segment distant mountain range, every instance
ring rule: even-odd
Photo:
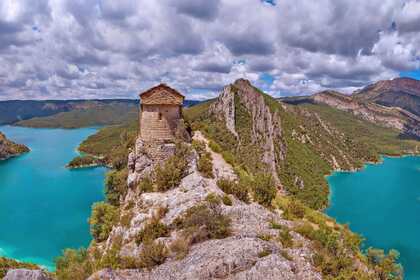
[[[407,78],[397,78],[392,80],[380,81],[355,92],[351,95],[346,95],[336,91],[324,91],[310,96],[281,98],[282,101],[291,104],[311,103],[324,104],[339,110],[349,112],[363,119],[382,126],[395,129],[401,132],[401,136],[420,139],[420,81]]]
[[[126,99],[115,99],[113,100],[55,100],[35,101],[31,100],[25,101],[18,100],[8,101],[0,101],[0,125],[5,124],[12,124],[31,127],[58,127],[71,128],[104,125],[111,125],[125,123],[136,118],[138,113],[138,100]],[[186,100],[184,105],[188,107],[199,102],[198,101]]]
[[[358,100],[374,102],[381,105],[395,107],[399,107],[417,115],[420,116],[420,81],[409,78],[395,78],[397,79],[380,81],[353,93],[353,97]]]

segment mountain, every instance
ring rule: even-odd
[[[396,79],[380,81],[355,92],[353,95],[354,99],[365,101],[374,102],[378,104],[390,107],[399,107],[419,116],[420,116],[420,81],[409,78],[394,78]]]
[[[0,124],[11,124],[28,127],[57,128],[73,128],[108,125],[123,124],[136,119],[138,112],[138,100],[124,99],[111,99],[109,100],[58,100],[36,101],[29,100],[27,101],[0,101]],[[183,104],[187,107],[199,103],[199,101],[189,100],[185,100]]]
[[[402,136],[408,136],[420,139],[420,116],[407,111],[398,107],[389,107],[378,104],[369,100],[367,97],[360,93],[361,96],[349,96],[333,91],[326,91],[315,94],[310,98],[316,103],[326,104],[334,108],[345,111],[350,112],[356,116],[369,121],[373,123],[377,123],[390,128],[396,129],[401,132]]]
[[[128,156],[107,175],[105,190],[107,201],[94,204],[89,222],[94,240],[87,250],[68,249],[58,258],[56,275],[58,279],[296,279],[402,279],[400,266],[395,263],[397,258],[393,252],[387,255],[380,251],[369,249],[366,256],[360,250],[361,238],[319,211],[328,204],[328,188],[324,176],[335,169],[349,170],[361,167],[365,161],[379,161],[379,153],[386,144],[402,153],[404,148],[392,146],[391,135],[380,144],[367,142],[364,137],[374,129],[371,123],[325,105],[311,104],[293,105],[277,101],[260,91],[245,80],[239,80],[224,88],[219,97],[184,110],[185,124],[194,130],[192,144],[187,137],[178,139],[173,148],[169,149],[166,143],[145,144],[141,139],[135,139],[135,126],[105,128],[84,143],[84,148],[111,158],[112,151]],[[355,122],[359,134],[350,133],[341,123]],[[163,151],[166,159],[155,160],[151,151]],[[398,140],[406,143],[405,148],[412,149],[419,142],[410,140]],[[331,122],[330,113],[346,115]],[[380,131],[394,131],[379,126]]]
[[[7,139],[5,135],[4,134],[0,132],[0,160],[4,160],[11,157],[19,155],[23,153],[29,152],[29,148],[23,145],[19,144],[17,144]]]

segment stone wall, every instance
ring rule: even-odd
[[[158,140],[162,141],[167,140],[173,140],[176,128],[178,123],[181,116],[181,111],[180,106],[176,105],[143,105],[142,107],[140,121],[140,137],[145,141],[149,141]]]

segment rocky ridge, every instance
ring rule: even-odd
[[[17,144],[7,139],[5,135],[4,134],[0,132],[0,160],[4,160],[9,158],[15,156],[19,155],[23,153],[29,152],[29,148],[23,145],[19,144]]]
[[[353,97],[358,100],[367,101],[390,107],[399,107],[420,117],[420,81],[409,78],[394,78],[396,79],[379,81],[353,93]]]
[[[286,248],[279,242],[275,240],[265,240],[260,236],[277,236],[278,230],[272,228],[270,224],[274,223],[287,227],[293,227],[293,223],[282,218],[280,214],[269,210],[256,203],[247,204],[230,195],[232,206],[222,205],[220,211],[232,220],[232,232],[230,236],[223,239],[212,239],[192,245],[188,253],[183,259],[179,260],[172,255],[162,264],[149,270],[141,269],[129,269],[117,270],[105,269],[94,274],[89,279],[211,279],[219,278],[230,279],[321,279],[321,275],[316,271],[309,260],[313,254],[307,245],[296,248]],[[137,189],[130,188],[121,205],[120,209],[126,209],[129,204],[135,203],[134,207],[130,209],[132,218],[127,228],[120,225],[114,227],[108,239],[98,246],[104,253],[111,248],[115,240],[122,240],[120,254],[125,257],[138,257],[143,249],[143,244],[137,245],[134,238],[162,208],[167,210],[160,221],[166,225],[170,225],[190,208],[204,202],[211,193],[221,196],[226,194],[217,186],[217,180],[224,178],[235,179],[236,175],[226,162],[220,156],[212,161],[215,178],[204,178],[197,169],[197,153],[193,152],[189,160],[188,175],[183,178],[179,186],[166,192],[139,193]],[[174,241],[180,236],[180,232],[174,231],[167,237],[157,238],[169,248]],[[302,244],[306,244],[310,242],[298,234],[293,232],[293,239]],[[152,164],[146,164],[141,171],[137,166],[136,173],[141,177]],[[194,135],[196,140],[205,140],[199,132]],[[270,252],[265,256],[261,256],[261,252]],[[287,253],[288,258],[284,257]]]
[[[399,130],[403,134],[415,137],[420,139],[420,117],[403,109],[396,107],[388,107],[367,101],[364,101],[359,98],[348,96],[332,91],[325,91],[314,95],[312,98],[314,102],[328,105],[337,109],[349,112],[368,121],[387,127]]]

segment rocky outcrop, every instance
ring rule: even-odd
[[[101,270],[93,275],[88,279],[111,279],[115,280],[144,279],[155,280],[177,279],[322,279],[321,275],[313,266],[310,260],[313,254],[309,245],[310,241],[296,233],[292,232],[293,240],[302,245],[287,248],[276,239],[279,231],[271,226],[273,222],[286,228],[293,228],[295,224],[282,218],[281,214],[271,211],[256,203],[246,203],[229,194],[231,205],[220,204],[220,212],[231,220],[231,233],[229,237],[222,239],[212,239],[193,244],[184,258],[180,259],[171,254],[164,263],[149,270],[143,269]],[[123,216],[130,213],[131,219],[128,226],[119,225],[114,227],[107,241],[97,244],[97,248],[104,253],[109,250],[117,239],[121,241],[120,256],[138,258],[144,248],[142,244],[137,244],[135,238],[151,219],[160,213],[162,223],[169,226],[189,209],[204,202],[210,194],[221,196],[226,195],[217,185],[217,181],[223,178],[236,179],[236,175],[228,164],[221,157],[217,158],[213,157],[213,168],[214,178],[204,178],[197,168],[198,155],[194,151],[189,159],[188,175],[183,178],[179,186],[165,192],[140,193],[136,188],[130,188],[120,208]],[[157,238],[168,248],[181,236],[179,230],[173,230],[169,236]],[[152,160],[144,160],[146,169],[157,164]],[[198,133],[194,138],[208,143],[202,134]],[[139,168],[140,173],[135,176],[141,178],[145,169]]]
[[[48,275],[45,271],[41,270],[18,269],[12,269],[7,272],[7,273],[3,280],[52,280],[53,278]]]
[[[268,170],[272,175],[277,185],[281,185],[278,174],[278,163],[285,159],[286,147],[283,143],[282,136],[282,129],[279,115],[275,112],[271,112],[270,108],[266,103],[262,94],[247,80],[243,79],[239,79],[233,84],[225,87],[215,103],[211,106],[210,111],[213,115],[225,122],[226,126],[237,138],[239,143],[240,139],[236,130],[236,126],[238,121],[235,112],[237,106],[236,102],[240,102],[251,115],[251,138],[252,144],[259,145],[262,149],[262,156],[261,160],[266,164]],[[274,143],[280,147],[276,151]]]
[[[7,139],[5,135],[4,134],[0,132],[0,160],[4,160],[9,158],[15,156],[19,155],[23,153],[29,152],[29,148],[23,145],[19,144],[17,144]]]
[[[415,137],[420,139],[420,117],[405,110],[397,107],[388,107],[379,105],[375,103],[360,100],[351,96],[347,96],[333,91],[325,91],[317,94],[312,97],[314,102],[328,105],[337,109],[349,112],[356,116],[376,124],[399,130],[403,134]]]
[[[392,80],[386,80],[377,82],[353,93],[353,98],[360,100],[372,102],[390,107],[398,107],[417,115],[420,116],[420,81],[409,78],[397,78]]]

